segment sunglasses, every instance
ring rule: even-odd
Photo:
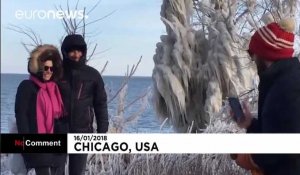
[[[46,71],[50,70],[50,72],[53,72],[53,67],[51,66],[44,66],[44,71]]]

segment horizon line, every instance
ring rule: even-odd
[[[3,74],[7,74],[22,75],[29,75],[29,73],[9,73],[1,72],[1,76]],[[106,77],[104,76],[109,77],[125,77],[125,75],[101,75],[102,77]],[[141,77],[150,78],[153,76],[148,76],[136,75],[131,76],[134,77]]]

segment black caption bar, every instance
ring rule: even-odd
[[[67,134],[1,134],[0,144],[1,148],[1,153],[67,153]]]

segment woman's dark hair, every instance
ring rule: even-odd
[[[40,58],[40,62],[43,63],[49,60],[53,62],[53,73],[51,79],[51,80],[56,81],[57,81],[62,78],[63,73],[62,60],[60,54],[57,52],[56,52],[49,50],[44,52],[39,56]]]

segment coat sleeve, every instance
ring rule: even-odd
[[[97,125],[97,133],[106,133],[108,130],[108,126],[109,124],[108,119],[107,100],[107,95],[104,87],[104,83],[102,78],[100,74],[97,72],[96,86],[94,92],[94,100],[93,102],[96,119]]]
[[[271,90],[270,91],[266,100],[264,104],[261,116],[262,120],[263,119],[261,128],[263,133],[300,133],[300,81],[296,82],[280,83]],[[282,167],[284,162],[289,162],[292,160],[299,159],[299,156],[286,154],[254,154],[252,156],[255,163],[260,167],[264,169],[268,169],[272,170],[272,167]],[[282,84],[286,84],[283,87]]]
[[[32,96],[29,82],[25,80],[26,81],[21,82],[17,90],[15,102],[15,112],[16,122],[18,130],[18,133],[27,134],[25,133],[30,133],[29,122],[29,115],[28,117],[29,111],[29,107],[31,100]]]

